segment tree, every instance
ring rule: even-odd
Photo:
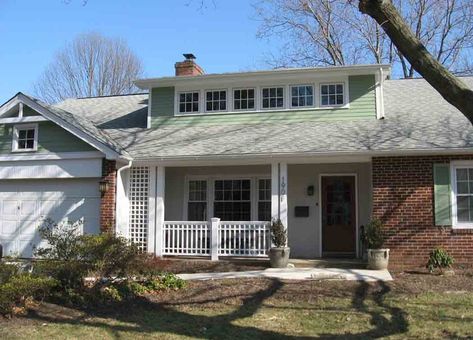
[[[61,51],[57,53],[54,59],[34,85],[35,94],[48,103],[58,102],[67,98],[126,94],[139,91],[133,84],[134,80],[141,77],[143,73],[143,66],[139,58],[135,55],[124,41],[120,39],[108,38],[96,33],[88,33],[77,37]]]
[[[259,0],[255,6],[257,16],[262,20],[257,36],[268,38],[275,37],[279,41],[284,41],[281,54],[271,58],[270,63],[276,66],[292,66],[343,65],[361,63],[394,63],[394,70],[405,78],[415,76],[415,70],[404,57],[377,23],[359,11],[357,1],[335,0]],[[404,20],[421,42],[431,51],[435,58],[452,71],[466,73],[470,71],[469,59],[473,42],[473,1],[467,0],[394,0]]]
[[[383,29],[400,52],[418,73],[422,75],[430,85],[438,91],[442,96],[446,100],[460,111],[473,123],[473,91],[469,88],[459,79],[449,72],[445,66],[431,54],[411,30],[393,4],[391,0],[359,0],[359,8],[360,12],[367,14],[373,18]]]

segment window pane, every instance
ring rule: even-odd
[[[249,89],[248,92],[248,97],[250,98],[254,98],[254,89]]]
[[[456,170],[456,174],[457,180],[468,180],[468,169],[465,169],[461,168],[463,169],[458,169]]]
[[[182,93],[180,95],[180,102],[185,102],[186,98],[186,95]]]
[[[26,147],[26,140],[22,140],[18,141],[18,149],[25,149]]]
[[[292,91],[292,96],[294,97],[298,95],[298,87],[292,87],[291,93]]]
[[[252,109],[254,109],[255,105],[254,107],[254,100],[250,99],[252,100],[249,100],[247,104],[247,108]]]
[[[240,99],[241,90],[235,90],[234,93],[234,98],[236,99]]]
[[[269,96],[269,89],[265,89],[267,88],[263,89],[263,97],[265,98]]]
[[[337,86],[337,94],[342,94],[343,92],[343,85],[339,84]]]
[[[237,109],[241,109],[240,102],[241,101],[235,101],[234,104],[234,109],[239,110]]]
[[[269,100],[267,99],[263,99],[263,108],[268,108],[269,106]]]
[[[194,112],[198,112],[199,110],[199,104],[197,103],[193,103],[192,110]]]
[[[198,101],[199,99],[199,93],[198,92],[194,92],[193,95],[193,101]]]
[[[34,140],[27,140],[26,145],[27,149],[33,149],[34,147]]]
[[[469,189],[468,184],[470,182],[464,181],[460,182],[457,182],[457,193],[460,194],[467,194],[469,193]]]
[[[26,130],[19,130],[18,133],[19,139],[25,139],[26,137]]]
[[[469,210],[470,202],[469,204],[470,197],[466,196],[460,196],[458,197],[457,198],[457,218],[459,222],[468,222],[470,221]]]
[[[205,202],[189,202],[188,205],[188,220],[193,221],[206,221],[207,219],[207,203]]]
[[[323,96],[322,99],[322,105],[328,105],[328,97],[327,96]]]
[[[261,221],[271,221],[271,202],[259,202],[258,205],[258,220]]]
[[[328,94],[328,86],[326,85],[322,85],[321,89],[321,93],[324,94]]]
[[[31,129],[32,130],[27,130],[27,138],[30,139],[34,139],[34,134],[35,130]]]

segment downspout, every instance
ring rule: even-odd
[[[116,205],[115,209],[116,213],[116,228],[115,233],[117,234],[118,230],[123,231],[122,225],[124,224],[128,227],[128,220],[122,216],[119,216],[119,212],[122,212],[122,215],[126,213],[126,218],[128,215],[128,211],[124,211],[120,206],[121,201],[120,198],[126,198],[127,194],[126,189],[122,180],[122,171],[129,169],[132,165],[132,160],[129,160],[127,165],[121,167],[117,170],[116,187]],[[119,196],[119,190],[124,191]],[[127,232],[126,235],[120,235],[127,237]],[[123,189],[120,188],[123,187]]]

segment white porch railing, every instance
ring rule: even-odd
[[[173,221],[164,223],[163,238],[163,255],[184,255],[189,256],[196,255],[194,256],[210,255],[210,223],[206,222],[192,222]]]
[[[214,261],[220,256],[267,257],[267,252],[270,247],[270,239],[269,222],[253,221],[243,221],[239,222],[227,221],[219,221],[219,219],[212,219],[212,222],[165,221],[164,225],[163,234],[163,255],[211,256]]]
[[[269,234],[269,223],[257,221],[255,222],[220,222],[218,230],[218,239],[219,241],[218,256],[254,256],[263,257],[267,256],[267,251],[270,245]]]

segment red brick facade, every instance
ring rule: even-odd
[[[102,177],[101,181],[108,183],[108,188],[106,192],[102,193],[100,209],[100,228],[101,232],[113,232],[115,227],[115,213],[116,191],[116,165],[115,161],[111,161],[104,159],[102,163]]]
[[[473,259],[473,230],[454,230],[449,226],[440,227],[435,225],[434,218],[433,163],[448,163],[452,160],[473,159],[473,155],[467,156],[433,156],[411,157],[374,157],[372,162],[373,208],[373,217],[381,220],[387,228],[387,240],[386,247],[391,249],[391,259],[390,263],[394,266],[410,266],[425,265],[430,251],[437,246],[445,248],[455,259],[457,263],[471,263]]]

